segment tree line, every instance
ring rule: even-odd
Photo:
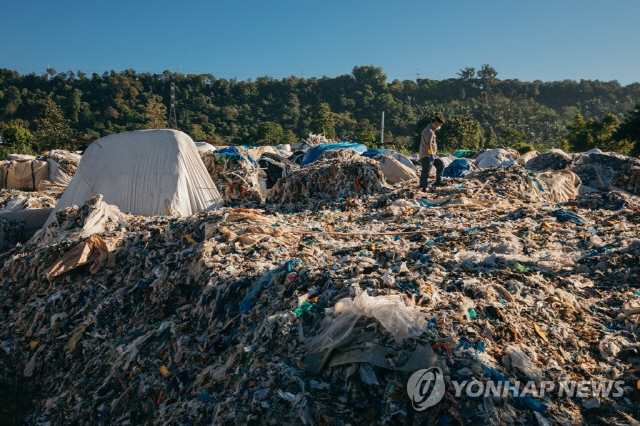
[[[565,80],[556,82],[501,80],[493,67],[486,64],[477,70],[470,67],[461,70],[455,78],[446,79],[388,80],[382,69],[374,66],[355,66],[350,74],[331,78],[263,77],[242,81],[218,78],[211,74],[183,74],[166,71],[161,74],[139,73],[131,69],[120,72],[113,71],[89,75],[79,71],[58,72],[52,68],[40,76],[34,73],[23,75],[9,69],[0,69],[0,127],[3,143],[0,147],[0,157],[9,153],[38,153],[55,148],[78,149],[104,135],[140,129],[167,127],[171,84],[175,85],[178,128],[197,140],[236,144],[274,144],[298,142],[310,133],[322,133],[329,138],[365,143],[370,147],[378,147],[381,112],[385,112],[385,147],[403,151],[414,151],[420,132],[430,117],[438,113],[447,120],[438,137],[441,151],[509,147],[524,151],[534,148],[541,150],[557,147],[570,151],[583,151],[596,147],[623,153],[640,152],[640,84],[621,85],[616,81]]]

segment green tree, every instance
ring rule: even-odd
[[[197,124],[191,124],[191,129],[189,134],[194,141],[201,141],[207,138],[207,136],[203,129],[201,125]]]
[[[261,145],[277,145],[283,143],[285,137],[285,133],[281,125],[273,122],[268,121],[261,124],[259,127],[257,137],[258,135],[258,143]]]
[[[321,133],[328,139],[336,139],[335,124],[333,115],[329,106],[327,103],[320,103],[315,109],[315,116],[312,125],[312,131],[316,133]]]
[[[460,79],[464,80],[468,80],[473,79],[476,73],[476,69],[471,67],[467,67],[463,69],[458,73]]]
[[[492,126],[488,125],[490,126],[487,126],[487,130],[485,132],[485,142],[484,147],[487,148],[492,148],[496,147],[498,140],[497,134],[496,133]]]
[[[374,147],[378,141],[378,135],[374,126],[370,124],[367,120],[363,120],[357,124],[356,129],[355,138],[355,142],[361,143],[366,145],[370,148]]]
[[[498,72],[494,68],[487,64],[483,64],[480,69],[477,73],[477,77],[481,84],[481,87],[484,92],[490,92],[493,87],[497,84],[497,78]]]
[[[64,117],[63,113],[59,106],[50,98],[45,98],[40,103],[42,112],[40,118],[36,119],[36,129],[37,149],[40,151],[50,150],[56,148],[71,149],[71,137],[72,131],[70,127],[70,120]]]
[[[150,98],[145,106],[144,110],[145,128],[148,129],[163,129],[167,128],[168,124],[167,119],[167,109],[165,105],[154,98]]]
[[[633,148],[632,142],[620,137],[618,129],[620,122],[618,118],[613,114],[605,114],[601,121],[590,119],[587,121],[579,114],[574,117],[573,123],[567,127],[567,134],[564,140],[571,151],[576,152],[583,152],[594,148],[598,148],[604,151],[614,151],[623,154],[629,154]]]
[[[628,111],[625,116],[624,120],[613,135],[613,139],[616,141],[621,142],[625,141],[633,145],[633,154],[640,157],[640,103],[638,103],[633,110]]]
[[[517,151],[521,154],[531,151],[535,150],[535,147],[531,144],[527,142],[525,138],[521,133],[514,129],[509,128],[504,131],[501,135],[500,140],[501,144],[505,147],[511,148]]]
[[[9,124],[2,132],[2,136],[5,142],[1,147],[0,152],[0,159],[6,158],[8,154],[34,154],[33,146],[34,142],[33,136],[28,129],[14,124]]]
[[[452,152],[461,149],[479,150],[483,147],[485,142],[484,131],[482,127],[478,121],[470,117],[464,116],[454,116],[447,120],[438,133],[437,140],[439,152]]]

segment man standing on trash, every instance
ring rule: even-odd
[[[435,131],[439,129],[442,125],[444,120],[437,116],[432,119],[430,124],[422,131],[419,152],[419,157],[421,165],[420,186],[421,190],[426,191],[428,185],[429,173],[432,163],[436,169],[436,180],[435,185],[438,186],[442,185],[441,177],[444,166],[444,164],[441,159],[435,158],[437,151],[436,135]]]

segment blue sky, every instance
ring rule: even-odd
[[[335,76],[349,73],[356,64],[381,66],[390,79],[415,79],[418,72],[421,78],[443,79],[455,77],[460,69],[488,63],[497,70],[501,79],[539,80],[546,81],[591,79],[618,80],[622,85],[640,81],[640,24],[640,1],[636,0],[509,0],[380,1],[376,0],[309,1],[303,0],[167,1],[163,0],[47,1],[3,1],[0,7],[0,27],[4,36],[0,46],[0,67],[27,73],[44,73],[47,64],[59,71],[76,70],[99,72],[132,68],[140,72],[182,71],[186,73],[211,73],[218,77],[244,79],[267,75],[277,78],[288,76]]]

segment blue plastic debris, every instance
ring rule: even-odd
[[[443,174],[444,177],[455,178],[459,178],[464,176],[470,172],[470,167],[469,160],[465,159],[456,159],[444,169]]]
[[[280,267],[266,273],[254,286],[250,292],[246,295],[244,299],[239,302],[239,306],[243,314],[247,314],[254,307],[253,298],[260,292],[263,287],[271,282],[274,277],[283,272],[292,272],[300,262],[299,260],[290,260]]]
[[[315,162],[320,156],[324,152],[328,150],[339,149],[350,149],[355,151],[361,154],[367,151],[367,147],[363,144],[348,142],[341,142],[339,143],[327,144],[323,144],[317,145],[307,150],[302,161],[301,165],[304,166],[311,163]]]
[[[437,207],[445,205],[451,202],[451,198],[441,203],[434,203],[426,199],[422,198],[421,198],[417,200],[421,205],[421,207],[428,208]]]
[[[578,215],[574,213],[564,209],[559,209],[552,212],[551,215],[561,222],[565,222],[569,221],[576,224],[581,226],[587,223],[585,219]]]
[[[528,396],[517,396],[513,395],[513,399],[519,404],[524,407],[532,411],[538,412],[544,415],[548,409],[548,406],[538,400]],[[506,385],[510,385],[510,381],[503,375],[497,371],[483,364],[482,367],[484,372],[488,379],[494,381],[501,382]]]

